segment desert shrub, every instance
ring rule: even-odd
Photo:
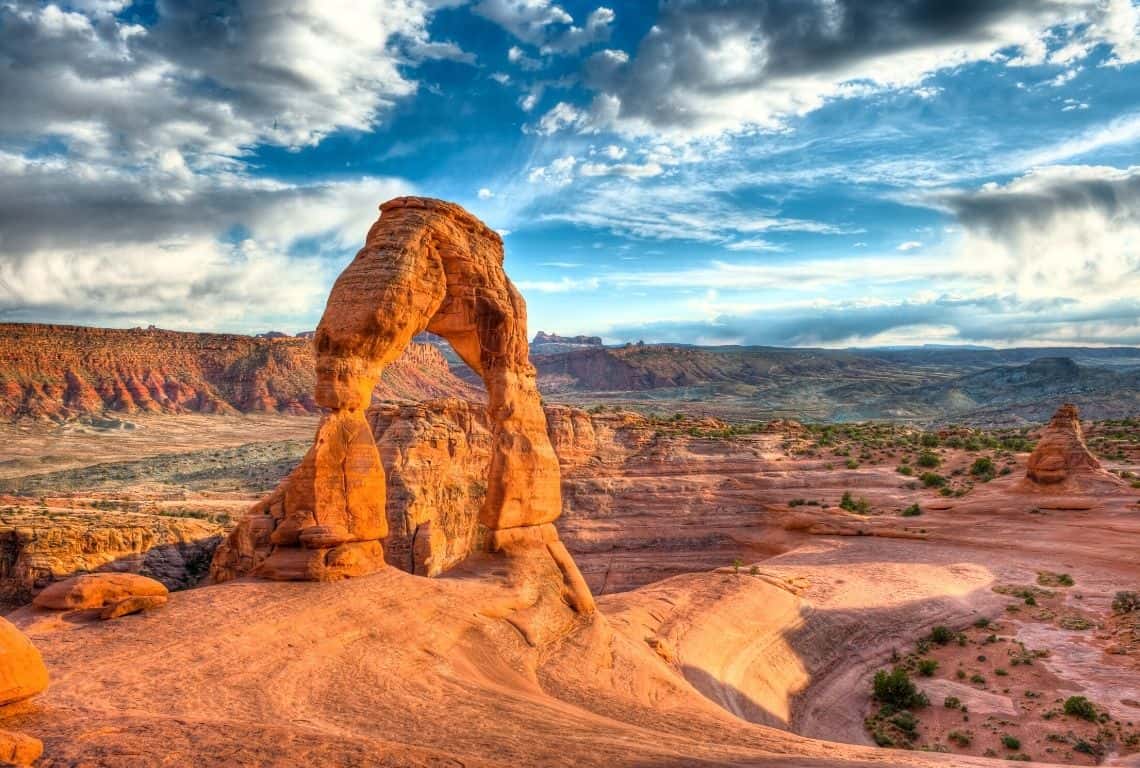
[[[920,480],[925,487],[930,488],[936,487],[941,488],[946,485],[946,478],[937,473],[931,472],[925,472],[920,476]]]
[[[954,709],[961,709],[961,701],[957,697],[951,696],[946,696],[943,704],[945,708]]]
[[[1065,714],[1074,716],[1092,722],[1096,721],[1098,714],[1093,704],[1085,696],[1071,696],[1064,701],[1063,710]]]
[[[1021,744],[1020,740],[1016,737],[1009,734],[1005,734],[1001,738],[1002,743],[1007,749],[1016,750],[1020,748]]]
[[[938,660],[925,658],[918,661],[917,669],[920,675],[926,677],[932,677],[939,666]]]
[[[990,620],[986,617],[979,617],[974,623],[974,627],[981,629],[988,628],[990,624]]]
[[[995,675],[1000,676],[1008,676],[1008,671],[1003,668],[996,668],[994,671]]]
[[[859,462],[855,459],[848,459],[846,463],[846,468],[852,470],[856,469],[860,466]]]
[[[861,514],[868,514],[871,510],[871,506],[869,501],[865,497],[861,497],[857,500],[854,499],[849,491],[845,491],[838,506],[846,511]]]
[[[940,442],[939,436],[935,433],[928,433],[923,434],[921,437],[920,442],[923,447],[929,448],[933,448],[938,446]]]
[[[985,683],[985,679],[982,675],[975,673],[970,677],[970,681],[975,684],[984,685]]]
[[[897,468],[897,472],[905,476],[913,476],[913,468],[906,464],[902,464]]]
[[[922,452],[917,459],[916,463],[921,467],[930,469],[938,467],[941,463],[941,460],[938,455],[931,451],[927,450]]]
[[[922,707],[927,705],[928,699],[915,685],[910,679],[906,671],[901,668],[896,668],[891,671],[880,670],[874,675],[872,687],[875,700],[902,710]]]
[[[919,722],[917,718],[909,711],[902,711],[890,718],[890,722],[909,736],[913,737],[916,733]]]
[[[1132,591],[1118,591],[1115,595],[1111,605],[1115,613],[1125,614],[1140,610],[1140,592]]]
[[[932,628],[930,635],[930,640],[940,645],[948,645],[955,637],[955,633],[947,627],[943,625],[938,625]]]
[[[952,730],[947,735],[947,739],[951,741],[960,747],[968,747],[972,742],[972,736],[967,732],[956,730]]]
[[[795,498],[788,502],[789,507],[796,507],[805,505],[807,503],[805,499],[801,498]]]
[[[992,460],[988,457],[979,457],[973,463],[970,468],[970,474],[979,478],[992,479],[995,473],[995,468]]]
[[[904,517],[913,517],[922,515],[922,511],[919,504],[915,503],[902,510],[901,515]]]

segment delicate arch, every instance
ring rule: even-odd
[[[384,367],[399,357],[415,335],[426,330],[445,338],[486,384],[493,440],[486,494],[479,520],[490,532],[491,548],[528,541],[546,546],[560,566],[580,607],[593,607],[583,580],[550,525],[561,513],[559,462],[550,443],[527,342],[525,301],[504,273],[502,241],[497,234],[458,205],[427,198],[403,197],[385,203],[362,248],[334,283],[315,337],[318,404],[330,409],[319,427],[313,447],[281,487],[256,506],[220,550],[212,572],[217,580],[252,571],[271,578],[324,580],[368,573],[383,565],[382,541],[387,535],[384,470],[364,414]]]

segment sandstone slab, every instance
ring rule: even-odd
[[[165,598],[168,593],[167,587],[155,580],[135,574],[107,573],[94,573],[81,575],[52,584],[38,594],[32,604],[37,607],[54,610],[85,610],[105,607],[130,598],[155,596]]]

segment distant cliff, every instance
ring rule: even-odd
[[[123,330],[35,324],[0,324],[0,418],[70,418],[109,411],[128,413],[229,413],[274,412],[293,414],[315,413],[319,410],[311,395],[315,379],[311,340],[294,337],[265,338],[230,334],[185,333],[155,329]],[[375,396],[382,400],[413,400],[451,396],[479,398],[478,390],[452,375],[442,354],[433,346],[414,344],[385,373]]]

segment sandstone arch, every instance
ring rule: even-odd
[[[327,580],[365,574],[383,566],[382,540],[387,536],[384,471],[364,413],[383,368],[399,356],[418,332],[428,330],[447,339],[460,357],[485,381],[494,440],[486,494],[479,518],[491,550],[544,546],[562,569],[572,603],[581,610],[593,609],[588,590],[551,524],[561,513],[560,469],[548,436],[527,343],[525,302],[503,271],[502,238],[458,205],[428,198],[404,197],[384,203],[363,247],[334,283],[315,337],[317,360],[316,401],[330,411],[322,420],[313,447],[281,487],[256,506],[218,550],[211,572],[216,581],[251,572],[273,579]]]

